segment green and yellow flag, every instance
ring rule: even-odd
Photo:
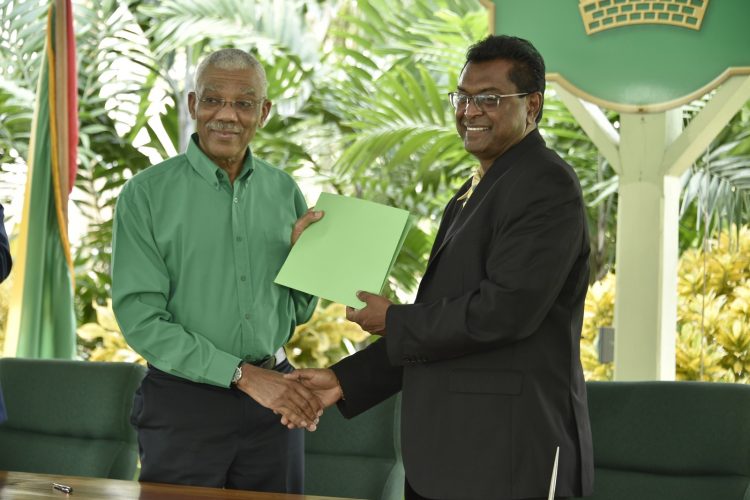
[[[31,139],[29,146],[28,171],[23,211],[16,255],[14,255],[15,276],[12,290],[4,351],[5,356],[44,358],[72,358],[75,353],[75,317],[73,299],[73,268],[68,237],[67,207],[69,194],[75,181],[78,134],[77,99],[77,85],[71,0],[53,0],[49,9],[45,52],[42,57]]]

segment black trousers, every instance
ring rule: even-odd
[[[433,500],[426,497],[419,495],[419,493],[415,492],[409,483],[408,478],[405,480],[404,495],[404,500]],[[547,496],[542,498],[534,499],[533,498],[525,499],[523,500],[547,500]],[[565,498],[556,496],[555,499],[558,500],[565,500]]]
[[[280,424],[280,417],[239,390],[192,382],[149,367],[149,371],[135,394],[131,421],[138,433],[141,464],[140,481],[299,494],[303,493],[304,463],[304,431],[300,429],[290,430]],[[285,373],[293,370],[286,360],[275,368]]]

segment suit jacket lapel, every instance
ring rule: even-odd
[[[447,207],[426,268],[422,282],[424,281],[431,267],[440,252],[472,215],[488,193],[526,154],[529,150],[540,146],[544,147],[544,141],[537,128],[495,161],[489,170],[484,175],[465,205],[461,209],[461,202],[456,200],[469,188],[470,180],[465,183],[451,200]],[[451,219],[446,220],[450,215]],[[420,282],[420,291],[422,287]]]

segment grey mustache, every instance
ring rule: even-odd
[[[235,132],[239,133],[242,130],[234,124],[225,122],[211,122],[206,126],[210,130],[218,131]]]

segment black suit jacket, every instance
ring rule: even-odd
[[[414,304],[390,306],[386,320],[386,337],[332,367],[340,380],[346,399],[338,405],[344,416],[352,417],[402,389],[402,450],[407,478],[414,489],[423,496],[440,499],[504,499],[547,496],[556,446],[561,447],[556,495],[571,496],[590,494],[593,482],[593,459],[586,393],[579,352],[584,300],[587,288],[589,247],[586,218],[579,182],[572,168],[547,147],[537,130],[532,132],[493,163],[464,207],[457,198],[468,189],[468,182],[448,203]]]
[[[12,263],[8,238],[4,226],[4,210],[2,205],[0,203],[0,282],[6,279],[11,269]]]

